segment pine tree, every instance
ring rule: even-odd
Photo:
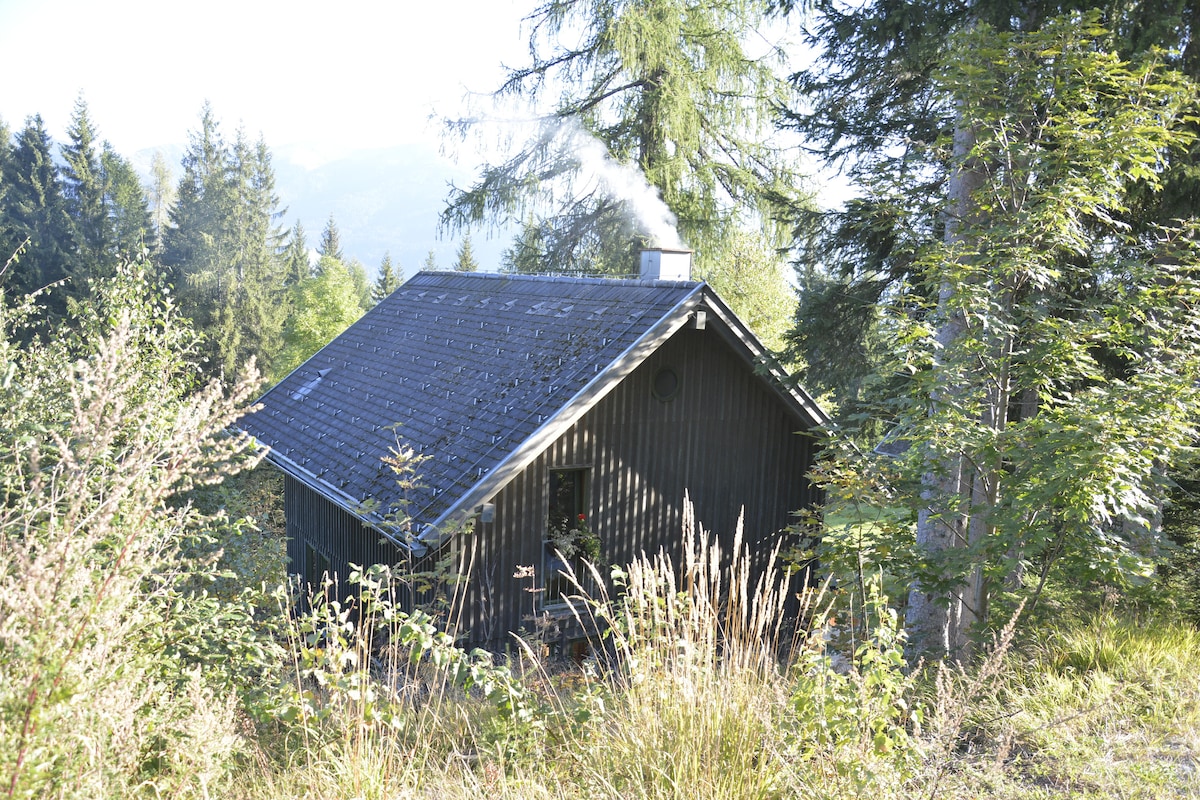
[[[344,263],[345,258],[341,248],[339,231],[333,216],[332,212],[322,233],[318,251],[321,256],[328,256]]]
[[[473,255],[471,241],[469,233],[464,235],[457,253],[457,259],[454,266],[455,271],[462,272],[477,272],[479,269],[479,264]]]
[[[131,163],[105,142],[101,154],[101,171],[105,190],[104,201],[111,237],[110,251],[116,262],[134,261],[144,248],[152,253],[158,249],[154,220],[140,179]]]
[[[394,292],[401,284],[403,280],[403,270],[394,267],[389,252],[385,253],[379,269],[379,274],[372,289],[372,300],[377,304]]]
[[[0,259],[7,263],[21,242],[13,242],[14,233],[9,229],[8,214],[8,178],[11,169],[12,149],[12,132],[4,120],[0,117]],[[6,275],[0,271],[0,286],[4,285]]]
[[[236,195],[236,217],[232,231],[236,274],[233,295],[226,300],[226,312],[237,329],[239,346],[226,353],[225,372],[231,372],[253,356],[258,360],[261,369],[270,371],[272,361],[283,347],[283,331],[287,313],[284,263],[281,257],[285,234],[275,223],[281,214],[269,149],[261,138],[254,144],[240,129],[234,143],[231,175]]]
[[[861,382],[887,357],[891,345],[877,327],[878,303],[911,277],[923,247],[944,234],[947,158],[935,145],[955,124],[957,111],[935,89],[935,80],[955,34],[981,21],[1000,31],[1032,32],[1065,7],[1054,0],[1035,0],[1019,4],[989,0],[972,2],[871,0],[850,5],[832,0],[781,0],[774,5],[782,12],[804,13],[814,60],[792,78],[802,101],[788,109],[786,122],[855,182],[861,193],[843,209],[807,216],[806,241],[796,270],[801,302],[793,335],[793,356],[807,364],[805,384],[837,393],[840,405],[851,415]],[[1166,64],[1200,79],[1200,6],[1175,0],[1144,2],[1087,0],[1070,6],[1076,9],[1098,8],[1107,29],[1105,45],[1128,58],[1157,48]],[[1131,196],[1128,220],[1141,229],[1200,213],[1200,142],[1164,154],[1167,164],[1162,191]]]
[[[105,183],[95,130],[90,119],[85,101],[80,97],[76,102],[68,131],[69,144],[62,146],[64,193],[76,240],[77,254],[73,268],[78,275],[105,275],[113,264],[111,223],[105,201]]]
[[[905,281],[888,283],[881,317],[891,338],[891,357],[875,375],[887,391],[871,409],[912,446],[890,465],[859,449],[830,474],[887,475],[888,502],[912,514],[887,537],[874,538],[874,553],[889,552],[895,569],[912,577],[905,623],[917,648],[942,656],[961,654],[973,626],[987,623],[997,596],[1038,598],[1048,580],[1074,589],[1096,578],[1114,586],[1149,569],[1156,537],[1149,524],[1164,493],[1164,471],[1191,441],[1200,362],[1200,340],[1189,309],[1200,292],[1195,228],[1160,227],[1146,236],[1136,205],[1168,184],[1176,167],[1163,154],[1193,142],[1188,110],[1196,89],[1154,57],[1122,62],[1094,13],[1038,20],[1034,30],[1017,32],[977,22],[950,36],[923,100],[926,108],[942,109],[944,123],[926,150],[913,140],[905,162],[893,151],[863,154],[878,182],[890,191],[889,225],[843,232],[848,242],[904,243]],[[869,482],[853,479],[832,495],[864,498]],[[871,555],[858,550],[842,554],[860,572]],[[934,195],[922,195],[937,175]]]
[[[288,287],[294,287],[314,274],[313,266],[310,260],[305,229],[298,219],[289,235],[283,256],[284,264],[284,284]]]
[[[200,129],[189,134],[189,145],[181,164],[183,172],[175,192],[176,198],[170,209],[168,227],[163,238],[164,247],[163,260],[169,279],[186,299],[185,310],[201,330],[208,328],[211,321],[204,313],[206,306],[202,283],[219,289],[219,261],[226,257],[220,250],[226,238],[225,221],[231,214],[228,183],[229,155],[211,108],[207,103],[202,110]],[[204,280],[210,274],[213,280]]]
[[[30,243],[23,257],[10,267],[4,278],[6,286],[14,293],[29,293],[69,277],[72,247],[71,226],[59,171],[52,156],[52,143],[39,114],[27,119],[6,162],[3,182],[6,186],[3,246],[4,253],[12,254],[27,237]],[[66,298],[78,289],[70,286],[42,298],[44,316],[52,322],[62,319],[66,312]]]
[[[208,348],[208,369],[215,373],[232,374],[253,355],[266,373],[283,345],[282,332],[287,312],[285,271],[281,253],[284,234],[274,224],[280,213],[269,152],[264,142],[252,144],[240,130],[231,149],[222,139],[210,106],[204,106],[200,130],[192,134],[164,246],[163,261],[180,297],[181,307],[205,335]]]
[[[422,265],[422,269],[425,271],[438,271],[439,269],[436,260],[435,253],[433,249],[429,250],[425,259]]]

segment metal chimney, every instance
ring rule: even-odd
[[[690,270],[693,251],[687,250],[655,248],[642,250],[640,262],[640,278],[644,280],[687,281],[691,280]]]

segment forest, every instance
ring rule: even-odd
[[[583,663],[555,660],[531,630],[504,653],[465,650],[435,624],[434,609],[401,609],[396,588],[419,578],[388,565],[362,565],[353,604],[287,581],[279,477],[231,426],[253,401],[404,281],[389,257],[369,268],[345,257],[332,215],[312,251],[302,224],[282,230],[269,144],[239,129],[229,137],[207,105],[178,166],[157,160],[146,177],[102,139],[81,96],[64,142],[53,142],[38,115],[0,134],[0,797],[712,797],[1200,797],[1200,480],[1194,458],[1200,402],[1200,10],[1186,0],[1006,3],[1001,0],[547,0],[529,9],[529,63],[511,68],[496,97],[538,110],[504,158],[481,167],[474,183],[448,190],[442,232],[464,236],[453,270],[478,270],[469,233],[519,220],[503,271],[625,276],[655,237],[621,175],[633,174],[667,210],[696,267],[833,417],[816,474],[827,498],[785,563],[820,563],[821,580],[797,597],[745,583],[738,552],[722,572],[698,520],[684,532],[688,559],[615,565],[623,591],[585,599],[606,634]],[[854,186],[844,206],[822,209],[812,196],[812,155]],[[767,28],[784,20],[802,30],[807,62],[783,46],[762,47]],[[483,115],[445,122],[449,140],[498,135]],[[780,619],[798,602],[795,629]]]

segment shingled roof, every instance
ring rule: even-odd
[[[270,449],[267,457],[282,470],[408,547],[436,543],[444,524],[487,500],[695,314],[704,312],[752,362],[763,354],[761,346],[705,283],[617,280],[423,271],[411,279],[262,397],[260,409],[244,417],[238,425]],[[420,465],[421,486],[407,493],[406,513],[416,522],[417,541],[389,528],[385,515],[398,498],[397,477],[382,460],[399,441],[426,458]],[[823,424],[825,416],[808,395],[775,382],[777,391],[811,424]]]

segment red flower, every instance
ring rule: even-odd
[[[578,514],[578,519],[581,523],[582,522],[586,521],[586,515],[582,513]]]

